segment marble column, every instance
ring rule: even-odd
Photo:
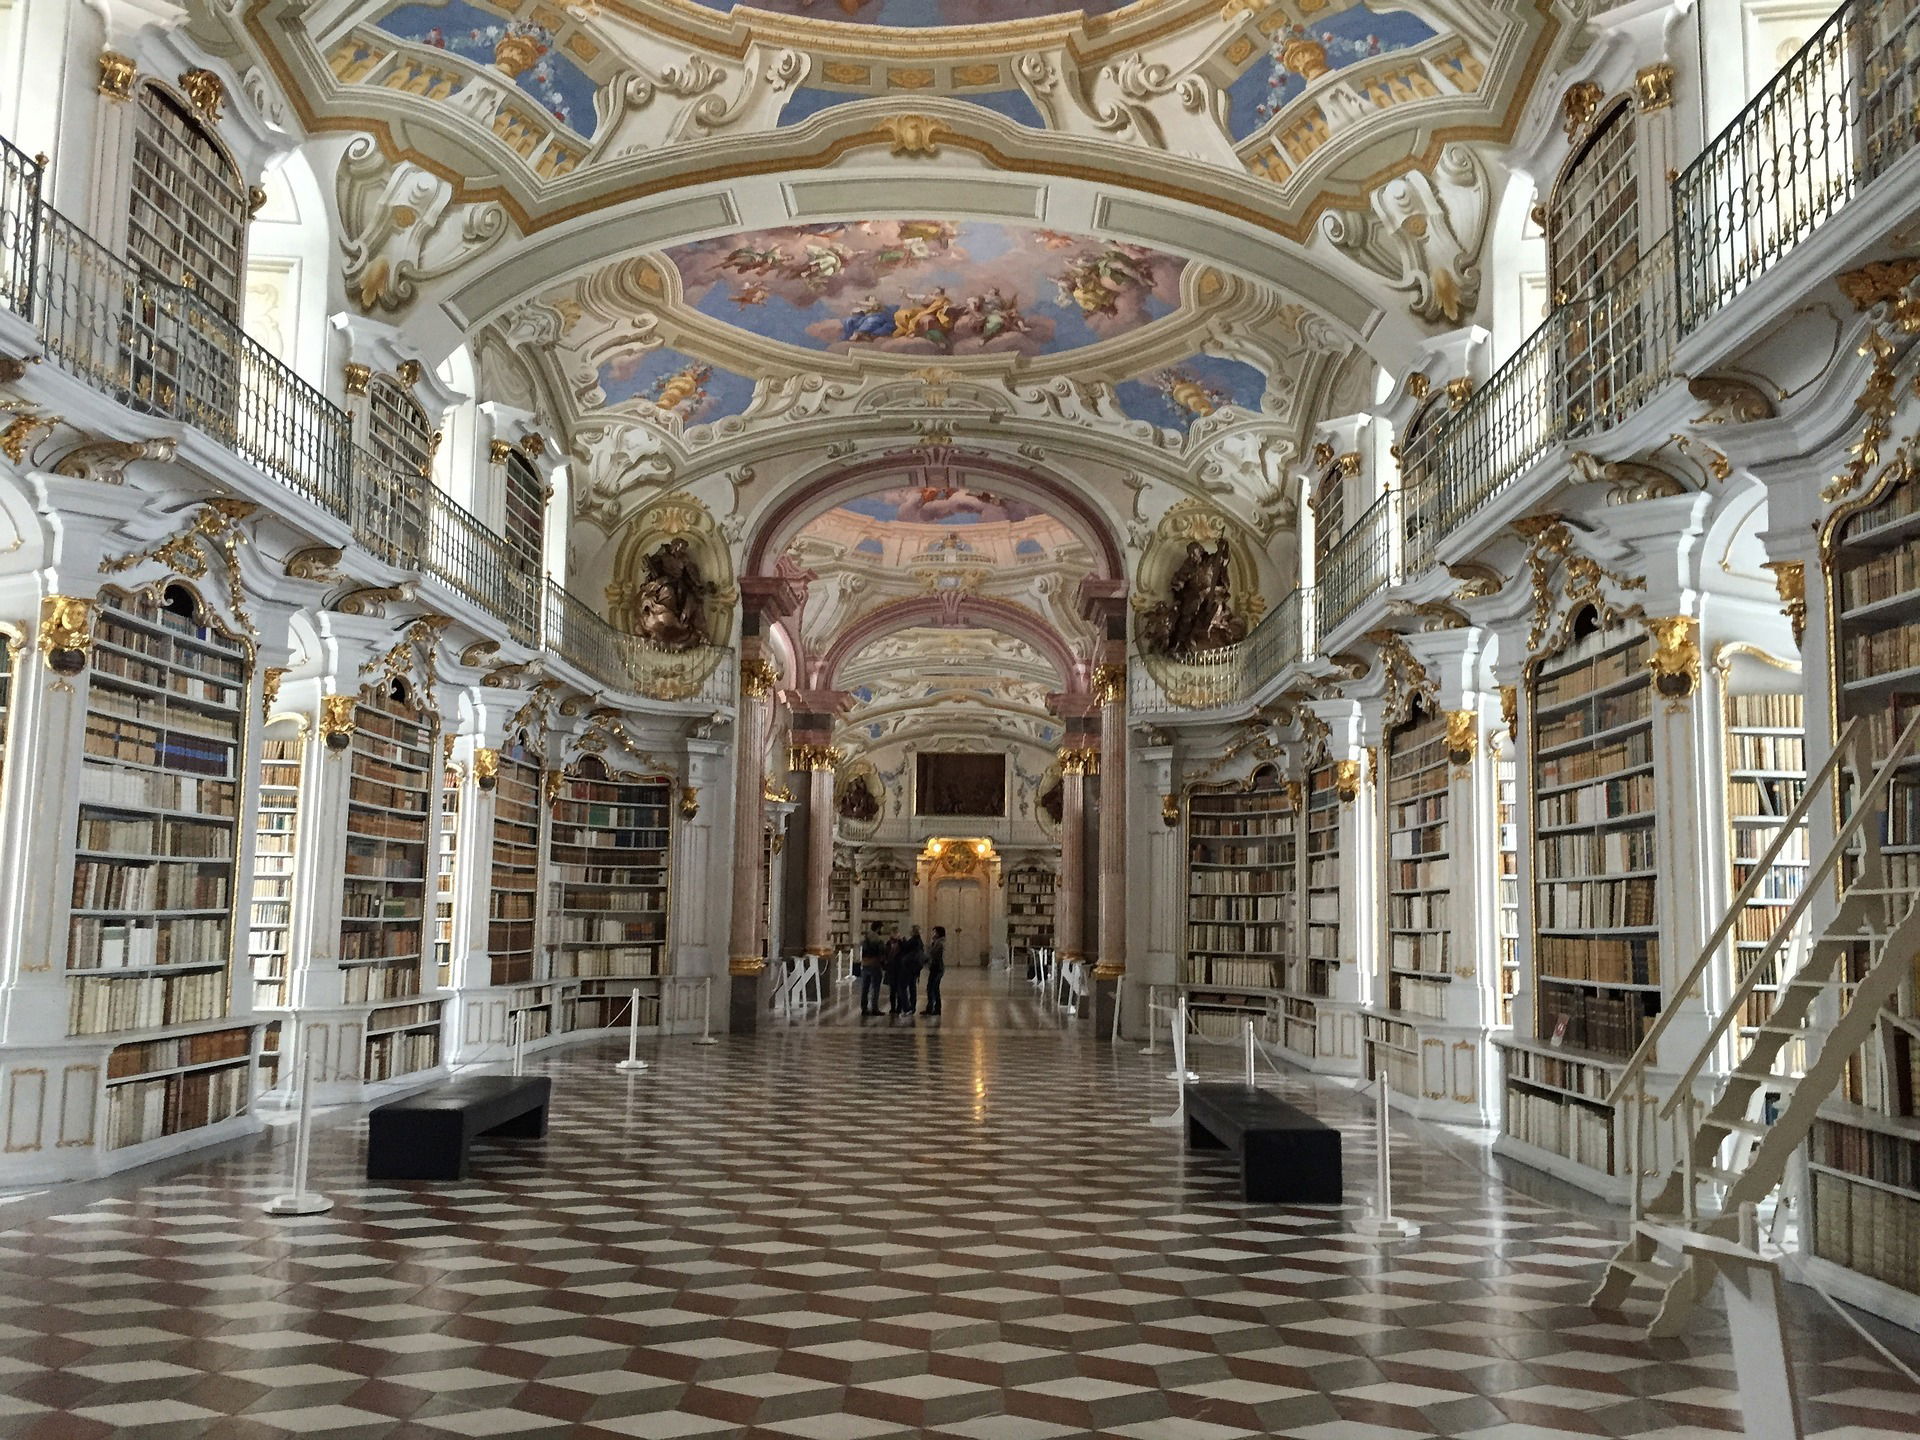
[[[760,862],[765,780],[762,754],[770,698],[777,678],[772,664],[762,656],[741,661],[741,692],[735,727],[735,775],[732,895],[729,950],[730,1020],[733,1030],[752,1030],[759,1019],[761,979],[766,963],[759,950],[760,895]]]
[[[1063,962],[1085,960],[1085,849],[1084,838],[1085,776],[1098,769],[1098,751],[1091,747],[1070,747],[1060,750],[1062,806],[1060,875],[1055,896],[1055,946]]]
[[[1112,1034],[1113,1014],[1127,962],[1127,786],[1126,674],[1124,666],[1108,664],[1096,669],[1093,686],[1100,708],[1098,864],[1099,910],[1095,970],[1095,1018],[1101,1036]]]
[[[791,768],[809,771],[807,889],[805,950],[810,955],[825,958],[832,956],[830,905],[832,879],[835,775],[842,754],[830,746],[816,744],[794,745]]]

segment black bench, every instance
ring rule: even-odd
[[[1344,1199],[1340,1134],[1325,1123],[1263,1090],[1241,1084],[1188,1085],[1184,1095],[1189,1149],[1233,1149],[1241,1155],[1244,1200],[1262,1203],[1341,1204]]]
[[[536,1139],[544,1136],[551,1081],[548,1076],[476,1075],[455,1078],[377,1107],[370,1113],[366,1171],[368,1180],[460,1180],[466,1176],[469,1145],[477,1134]]]

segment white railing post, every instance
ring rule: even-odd
[[[703,1023],[701,1036],[692,1043],[709,1047],[718,1043],[711,1031],[711,997],[713,985],[713,977],[708,975],[703,977]]]
[[[1249,1088],[1254,1088],[1256,1084],[1255,1063],[1255,1045],[1254,1022],[1247,1018],[1243,1023],[1244,1057],[1244,1083]]]
[[[1418,1237],[1418,1225],[1392,1215],[1392,1202],[1390,1136],[1390,1109],[1385,1068],[1377,1068],[1376,1114],[1376,1213],[1360,1221],[1356,1228],[1363,1237],[1378,1241]]]
[[[275,1196],[261,1207],[266,1214],[278,1216],[294,1216],[324,1213],[334,1207],[331,1200],[308,1189],[311,1131],[311,1052],[304,1020],[296,1015],[292,1019],[290,1039],[298,1048],[299,1100],[295,1131],[292,1186],[290,1190]],[[288,1071],[294,1069],[289,1056],[282,1059]]]
[[[648,1062],[639,1058],[638,1053],[639,1036],[638,1005],[641,993],[637,987],[630,990],[629,1005],[629,1042],[627,1058],[616,1063],[615,1069],[626,1072],[640,1072],[649,1068]]]
[[[1168,1012],[1173,1031],[1172,1046],[1175,1062],[1173,1077],[1178,1083],[1176,1108],[1170,1115],[1154,1118],[1151,1123],[1164,1128],[1179,1127],[1185,1123],[1184,1108],[1184,1092],[1187,1079],[1185,1048],[1186,996],[1182,994],[1175,1008]]]
[[[525,1012],[514,1012],[510,1022],[510,1042],[512,1058],[512,1074],[518,1078],[523,1072],[525,1033]]]

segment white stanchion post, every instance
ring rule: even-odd
[[[299,1102],[295,1134],[292,1189],[275,1196],[261,1207],[266,1214],[277,1216],[294,1216],[324,1213],[334,1207],[331,1199],[308,1190],[311,1130],[311,1052],[303,1021],[296,1020],[291,1038],[298,1047],[299,1083]],[[293,1057],[285,1057],[289,1063]]]
[[[1154,1022],[1154,1015],[1158,1007],[1156,998],[1161,987],[1149,985],[1147,989],[1148,1040],[1141,1053],[1151,1055],[1156,1053],[1157,1028]]]
[[[627,1058],[616,1063],[615,1069],[626,1072],[640,1072],[649,1068],[648,1062],[639,1058],[638,1053],[639,1036],[638,1005],[641,993],[637,987],[630,990],[629,1009],[629,1046]]]
[[[1179,1083],[1176,1107],[1171,1115],[1154,1118],[1151,1123],[1157,1127],[1170,1128],[1184,1126],[1184,1092],[1187,1076],[1185,1058],[1186,997],[1182,995],[1177,1006],[1168,1012],[1170,1023],[1173,1028],[1172,1043],[1175,1065],[1173,1076]]]
[[[1376,1101],[1376,1138],[1377,1150],[1376,1173],[1376,1214],[1361,1219],[1356,1228],[1363,1237],[1378,1241],[1415,1238],[1421,1233],[1415,1223],[1393,1216],[1392,1209],[1391,1169],[1388,1089],[1385,1071],[1378,1074]]]
[[[523,1074],[525,1027],[525,1012],[515,1012],[511,1019],[512,1074],[517,1078]]]
[[[1244,1083],[1249,1088],[1256,1087],[1255,1058],[1255,1045],[1254,1022],[1250,1019],[1243,1021],[1244,1033]]]
[[[711,1046],[718,1043],[711,1033],[711,1008],[712,976],[703,976],[703,1024],[702,1035],[692,1043],[703,1046]]]

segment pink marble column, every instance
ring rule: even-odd
[[[795,745],[792,768],[810,770],[808,825],[808,868],[805,948],[808,954],[825,958],[832,955],[830,904],[833,851],[835,772],[840,753],[824,745]]]
[[[1117,982],[1125,972],[1127,948],[1127,864],[1126,859],[1127,815],[1126,690],[1124,666],[1103,665],[1095,672],[1094,690],[1101,707],[1101,740],[1099,756],[1100,802],[1098,837],[1099,888],[1098,936],[1094,979]]]
[[[1098,769],[1098,751],[1090,747],[1071,747],[1060,750],[1062,794],[1061,852],[1060,875],[1055,894],[1055,947],[1063,961],[1084,960],[1085,940],[1084,930],[1085,856],[1084,833],[1085,775]]]
[[[776,677],[771,662],[758,657],[742,661],[740,702],[735,727],[735,790],[732,895],[728,972],[736,978],[755,979],[764,971],[765,961],[759,952],[761,836],[764,824],[764,777],[762,756],[768,708]]]

